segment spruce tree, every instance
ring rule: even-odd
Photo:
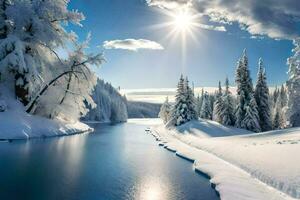
[[[288,59],[289,70],[288,75],[289,73],[289,80],[287,81],[288,95],[288,110],[289,122],[292,127],[296,127],[300,126],[300,75],[300,37],[294,40],[294,42],[295,48],[293,49],[294,55]]]
[[[221,83],[219,80],[218,90],[216,94],[216,101],[214,103],[213,116],[213,120],[218,122],[221,123],[221,114],[224,104],[223,106],[222,91]]]
[[[250,102],[246,109],[246,112],[245,117],[241,124],[241,128],[243,128],[252,131],[256,132],[260,132],[261,130],[259,123],[259,117],[258,113],[257,106],[254,96],[252,96],[250,100]]]
[[[257,77],[257,81],[255,89],[255,94],[254,94],[256,102],[258,107],[259,121],[260,126],[262,131],[268,131],[272,129],[271,111],[269,103],[269,89],[267,85],[266,77],[266,73],[264,68],[262,59],[260,57],[259,62],[259,68]]]
[[[173,125],[179,126],[191,120],[196,119],[197,119],[197,114],[195,104],[195,100],[193,90],[190,88],[188,78],[184,79],[182,74],[178,84],[176,98],[174,107],[172,111],[172,118],[170,122]]]
[[[197,116],[199,117],[201,110],[201,98],[199,94],[196,99],[196,106]]]
[[[186,93],[184,81],[183,75],[181,75],[177,88],[177,92],[175,100],[175,104],[172,113],[172,124],[178,126],[186,122],[187,114],[186,97]]]
[[[205,91],[203,98],[203,102],[201,110],[200,118],[207,119],[212,119],[212,114],[211,105],[208,93],[206,92]]]
[[[253,88],[252,81],[250,77],[250,73],[248,65],[248,58],[246,54],[246,50],[244,50],[242,57],[238,62],[237,68],[236,71],[236,75],[237,95],[237,102],[238,104],[236,110],[236,119],[235,126],[239,128],[242,128],[242,121],[244,120],[246,113],[248,105],[250,104],[251,98],[253,95]]]
[[[273,96],[273,107],[275,108],[276,103],[279,96],[279,92],[280,93],[278,88],[276,87],[278,86],[276,86],[272,96]]]
[[[287,104],[287,94],[284,84],[281,86],[280,93],[281,106],[282,108],[285,107]]]
[[[201,96],[198,95],[197,102],[197,109],[198,117],[200,117],[201,113],[202,106],[203,102],[204,94],[204,89],[202,88],[201,92]]]
[[[166,99],[162,106],[161,107],[158,117],[159,116],[163,121],[165,125],[170,119],[171,113],[171,104],[170,104],[167,96]]]
[[[196,108],[194,93],[194,91],[190,88],[188,79],[186,76],[185,83],[186,97],[187,113],[187,119],[185,120],[190,121],[198,118]]]
[[[234,106],[234,101],[231,93],[229,89],[229,82],[228,78],[226,78],[225,85],[225,89],[222,99],[223,97],[223,104],[220,116],[221,118],[221,122],[223,125],[227,125],[231,126],[235,124]]]
[[[285,126],[285,121],[284,112],[282,110],[281,104],[282,106],[281,100],[279,97],[278,99],[275,106],[273,120],[272,128],[276,130],[281,129],[283,129]]]

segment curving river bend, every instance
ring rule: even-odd
[[[92,124],[96,131],[91,134],[84,134],[67,137],[40,139],[25,141],[15,141],[11,143],[0,143],[0,199],[61,200],[153,200],[215,200],[220,199],[211,187],[208,179],[195,173],[191,163],[178,157],[159,146],[152,136],[144,133],[147,126],[129,123],[112,126],[105,124]]]

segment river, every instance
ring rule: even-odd
[[[145,133],[146,126],[130,123],[126,123],[112,126],[108,124],[91,124],[95,129],[94,133],[55,138],[37,139],[26,141],[14,141],[10,143],[0,143],[0,199],[63,200],[141,200],[215,200],[220,199],[211,187],[208,179],[194,172],[191,163],[160,147],[151,135]]]

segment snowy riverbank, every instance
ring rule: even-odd
[[[20,102],[15,100],[11,95],[3,95],[1,97],[3,102],[5,102],[6,108],[4,112],[0,112],[0,140],[21,139],[25,139],[47,137],[62,136],[67,135],[71,135],[86,132],[93,130],[87,125],[78,121],[53,120],[38,116],[29,114],[25,112],[24,107]]]
[[[206,174],[211,178],[211,182],[219,193],[222,200],[242,199],[254,199],[258,200],[273,199],[291,199],[300,197],[300,173],[299,168],[300,158],[294,154],[300,151],[300,128],[290,129],[279,131],[275,131],[257,134],[235,128],[225,127],[215,122],[209,121],[192,121],[176,129],[168,130],[162,125],[153,126],[152,133],[161,143],[164,147],[174,152],[178,155],[194,162],[195,170],[200,171]]]
[[[79,122],[66,122],[55,120],[51,120],[44,118],[36,116],[25,114],[18,115],[17,113],[12,112],[8,113],[0,113],[0,122],[1,126],[0,133],[0,140],[17,139],[25,139],[47,137],[70,135],[91,131],[93,130],[87,125],[83,123]]]

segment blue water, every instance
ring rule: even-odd
[[[122,124],[113,126],[102,124],[94,124],[95,132],[91,134],[84,134],[66,137],[20,141],[9,143],[0,143],[0,200],[20,199],[41,200],[90,200],[170,200],[214,200],[219,199],[216,193],[210,186],[209,180],[195,173],[190,162],[179,158],[172,153],[158,146],[153,137],[144,132],[145,127],[141,125],[129,124]]]

